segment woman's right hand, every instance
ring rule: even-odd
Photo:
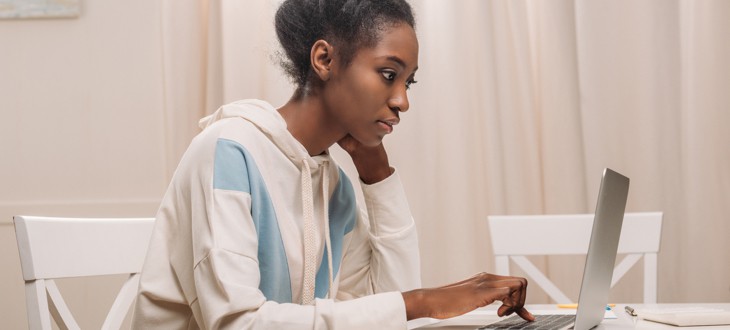
[[[524,308],[527,285],[527,280],[519,277],[502,276],[485,273],[480,273],[466,280],[445,286],[434,288],[419,289],[403,293],[408,320],[424,317],[443,319],[458,316],[500,300],[502,304],[497,311],[498,316],[504,316],[516,313],[525,320],[534,321],[534,316]]]

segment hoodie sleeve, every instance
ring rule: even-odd
[[[370,185],[361,184],[363,189],[367,213],[361,210],[357,225],[351,234],[352,236],[344,255],[338,291],[338,299],[350,299],[376,293],[394,291],[407,291],[421,287],[420,272],[420,260],[417,234],[415,226],[398,173],[396,170],[391,176],[380,182]]]

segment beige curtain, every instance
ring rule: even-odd
[[[722,0],[579,1],[575,0],[535,1],[516,0],[482,1],[414,0],[421,50],[417,85],[411,90],[411,109],[386,143],[392,161],[402,175],[420,234],[424,284],[430,286],[455,281],[477,272],[494,270],[486,221],[488,214],[588,213],[593,211],[602,168],[610,167],[632,178],[627,211],[662,211],[666,213],[659,262],[659,302],[730,301],[730,224],[725,220],[730,210],[730,154],[726,149],[730,142],[730,41],[730,2]],[[195,132],[197,119],[223,103],[242,98],[262,98],[277,106],[285,103],[292,90],[276,64],[276,44],[272,18],[279,0],[187,2],[166,0],[163,7],[163,29],[166,119],[173,132],[168,138],[170,171]],[[568,295],[576,299],[583,262],[572,258],[545,258],[536,260]],[[634,270],[611,292],[613,302],[641,301],[641,269]],[[529,302],[547,302],[544,293],[531,287]],[[356,175],[347,159],[334,147],[332,151],[351,175]]]
[[[273,26],[273,16],[280,1],[268,0],[245,1],[233,0],[210,0],[188,1],[162,0],[162,24],[161,39],[163,47],[163,63],[165,95],[165,111],[167,127],[168,167],[170,176],[193,136],[199,132],[197,123],[200,118],[216,110],[220,105],[243,98],[256,98],[268,100],[275,105],[284,103],[293,89],[277,67],[277,43]]]

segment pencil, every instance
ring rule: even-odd
[[[573,303],[571,304],[557,304],[558,309],[559,308],[572,309],[577,309],[578,305],[578,304]],[[608,304],[608,306],[610,306],[612,308],[616,306],[616,304]]]

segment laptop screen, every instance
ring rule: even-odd
[[[605,168],[597,201],[590,242],[579,296],[579,301],[574,329],[589,329],[599,324],[604,316],[604,309],[608,302],[608,297],[626,205],[630,179],[610,169]]]

